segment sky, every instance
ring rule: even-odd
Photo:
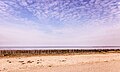
[[[57,45],[72,45],[87,46],[91,46],[95,45],[102,46],[120,45],[120,0],[0,0],[0,46],[15,46],[13,45],[19,46],[30,45],[34,46]]]

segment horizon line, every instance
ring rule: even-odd
[[[93,46],[85,46],[71,45],[62,45],[64,46],[58,45],[53,45],[39,46],[30,46],[26,45],[28,46],[0,46],[0,48],[116,48],[120,47],[120,46],[115,45],[117,46],[113,45],[115,46],[97,46],[99,45]]]

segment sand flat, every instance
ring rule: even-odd
[[[6,57],[0,58],[0,72],[120,72],[120,53],[109,53],[107,54],[94,54],[86,55],[88,54],[80,55],[74,55],[62,56],[64,55],[58,56],[37,56],[25,57],[21,57],[5,58]]]

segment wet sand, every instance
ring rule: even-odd
[[[109,53],[105,54],[94,54],[86,55],[88,54],[80,55],[71,55],[63,56],[65,55],[57,56],[39,56],[23,57],[1,57],[0,60],[0,72],[120,72],[120,53]]]

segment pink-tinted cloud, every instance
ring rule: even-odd
[[[30,28],[19,28],[8,26],[0,26],[0,45],[120,45],[120,28],[117,26],[109,28],[110,27],[102,28],[100,29],[99,27],[95,27],[94,29],[94,27],[82,29],[82,30],[76,27],[76,29],[66,28],[62,30],[62,29],[53,30],[53,33],[49,34],[51,33],[45,33],[45,32]],[[57,34],[59,32],[62,34]]]

